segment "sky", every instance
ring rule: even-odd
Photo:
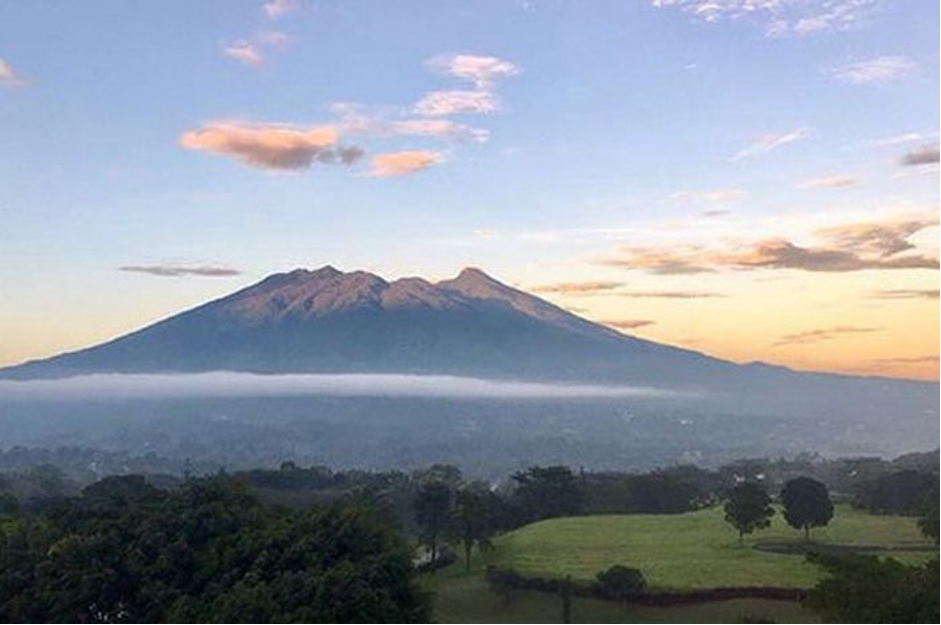
[[[623,332],[745,363],[757,360],[810,370],[939,379],[939,4],[893,0],[531,0],[453,1],[263,0],[138,2],[0,2],[0,366],[56,354],[112,338],[285,270],[326,265],[371,271],[389,279],[414,275],[444,280],[468,265]]]

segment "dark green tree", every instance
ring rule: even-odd
[[[646,579],[640,570],[620,565],[615,565],[598,573],[596,579],[599,588],[604,595],[611,599],[624,602],[644,592],[646,588]]]
[[[918,519],[918,526],[923,535],[933,539],[937,542],[939,539],[939,490],[936,483],[935,486],[928,494],[926,498],[925,509],[924,515]]]
[[[937,559],[921,565],[907,566],[891,558],[883,559],[873,556],[846,556],[840,557],[816,555],[809,558],[825,569],[828,574],[809,593],[806,604],[823,617],[824,622],[861,623],[934,623],[939,621],[939,565]]]
[[[514,474],[512,478],[516,483],[514,497],[520,507],[530,520],[576,515],[582,513],[584,498],[576,477],[569,468],[562,466],[551,466],[549,467],[531,467],[525,471]]]
[[[787,482],[779,495],[783,506],[783,515],[787,523],[793,528],[803,530],[805,539],[809,540],[811,528],[826,526],[832,518],[834,513],[834,507],[829,495],[827,488],[823,483],[808,477],[798,477]]]
[[[726,521],[734,527],[739,533],[739,541],[741,545],[745,534],[750,534],[756,530],[769,527],[775,511],[771,504],[771,499],[762,485],[754,482],[742,482],[730,490],[724,508]]]
[[[451,529],[453,497],[454,493],[451,486],[443,481],[433,480],[422,485],[416,494],[414,502],[415,519],[421,529],[421,536],[422,540],[429,550],[432,567],[437,560],[441,541]]]
[[[463,487],[457,493],[454,512],[455,532],[463,547],[465,559],[465,569],[469,572],[471,568],[471,562],[472,552],[475,546],[481,549],[490,548],[490,540],[496,531],[495,506],[495,496],[482,484],[471,484]]]

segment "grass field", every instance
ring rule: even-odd
[[[498,538],[495,551],[485,556],[487,562],[528,574],[547,576],[569,575],[577,579],[593,579],[598,572],[615,564],[637,567],[643,571],[653,589],[680,589],[759,585],[797,587],[811,587],[818,578],[819,570],[800,556],[762,552],[751,548],[756,542],[801,542],[801,534],[787,526],[780,514],[774,517],[771,527],[745,538],[744,548],[739,546],[737,534],[725,521],[720,507],[679,515],[621,515],[561,518],[535,523]],[[925,552],[894,552],[892,556],[904,561],[919,561],[938,551],[918,533],[914,519],[889,516],[873,516],[845,505],[839,505],[829,527],[813,531],[812,540],[825,544],[870,545],[888,548],[923,547]]]
[[[537,592],[517,592],[509,605],[491,593],[482,577],[483,566],[493,564],[527,574],[551,577],[570,575],[575,579],[592,580],[597,572],[618,563],[642,569],[652,590],[677,590],[731,586],[766,586],[811,587],[821,572],[799,555],[763,552],[751,548],[757,543],[803,542],[802,534],[788,527],[779,514],[774,517],[771,528],[753,534],[739,547],[737,533],[726,523],[720,507],[679,515],[618,515],[559,518],[536,523],[496,538],[493,550],[476,556],[472,572],[465,573],[461,562],[427,578],[428,588],[436,593],[436,617],[439,622],[550,622],[559,620],[560,610],[558,598]],[[744,618],[800,623],[816,622],[816,616],[790,601],[738,600],[664,608],[622,606],[609,602],[576,598],[573,611],[576,622],[741,622]],[[846,505],[839,505],[829,527],[813,531],[812,540],[821,544],[875,546],[888,550],[916,548],[920,551],[893,551],[890,555],[906,562],[921,562],[937,554],[937,547],[923,539],[912,518],[870,515]]]

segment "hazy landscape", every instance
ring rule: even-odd
[[[106,623],[440,622],[445,623],[933,623],[939,620],[939,170],[939,6],[886,0],[563,0],[477,1],[283,0],[56,3],[42,0],[6,6],[0,21],[0,379],[0,621]]]

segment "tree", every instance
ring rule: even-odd
[[[416,521],[422,530],[422,539],[429,548],[432,568],[438,557],[439,541],[449,528],[452,505],[452,489],[447,483],[435,480],[422,485],[415,496],[414,507]]]
[[[786,521],[794,529],[803,529],[805,540],[809,540],[810,528],[826,526],[834,515],[834,507],[826,487],[823,483],[808,477],[798,477],[787,482],[781,492],[780,497],[784,507],[783,514]]]
[[[936,483],[935,486],[927,495],[925,507],[925,513],[922,517],[918,519],[918,525],[920,530],[926,537],[934,539],[937,543],[939,539],[939,493],[938,486]]]
[[[493,500],[496,496],[479,483],[463,486],[457,493],[454,514],[456,532],[463,546],[465,557],[465,568],[469,572],[471,568],[471,558],[473,547],[489,548],[490,540],[496,530],[495,524]]]
[[[757,529],[763,529],[768,527],[775,512],[771,504],[771,500],[764,488],[759,484],[752,482],[742,482],[730,490],[724,508],[726,521],[738,530],[740,545],[745,534],[750,534]]]
[[[549,467],[531,467],[525,471],[514,474],[512,478],[517,484],[514,496],[527,515],[532,520],[581,514],[583,507],[583,495],[576,478],[569,468],[562,466],[551,466]]]
[[[824,622],[865,623],[933,623],[939,621],[939,567],[937,559],[921,565],[907,566],[891,558],[883,559],[873,556],[852,555],[842,557],[815,555],[809,559],[824,568],[828,574],[809,593],[807,604],[823,617]]]
[[[599,589],[608,598],[624,602],[644,592],[646,588],[646,581],[643,574],[640,570],[620,565],[615,565],[598,573],[596,577]]]

